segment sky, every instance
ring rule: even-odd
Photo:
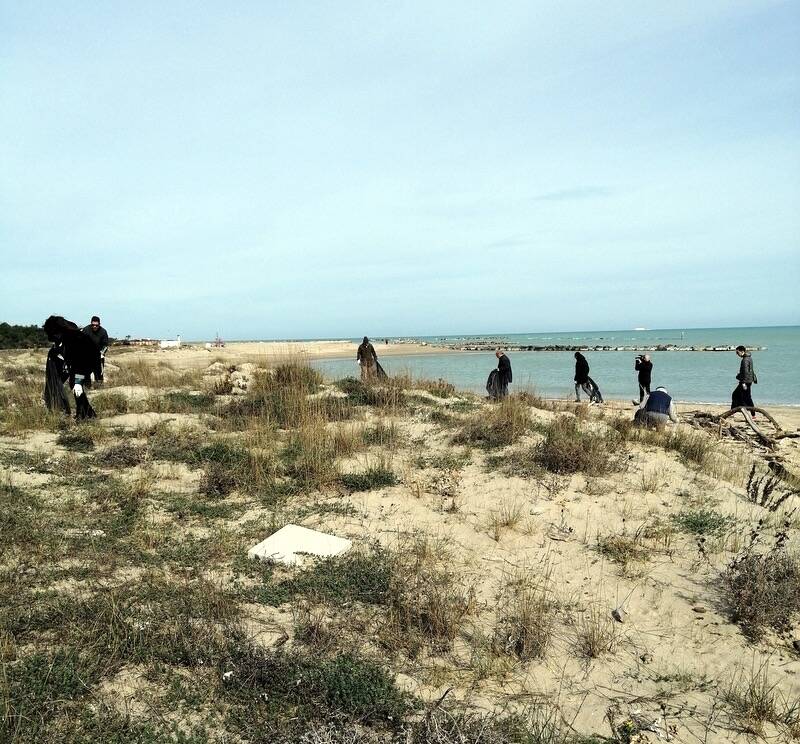
[[[231,339],[307,338],[762,325],[800,322],[800,3],[765,0],[708,0],[568,2],[347,2],[49,2],[0,0],[0,321],[28,324],[56,313],[82,323],[97,313],[111,335]]]

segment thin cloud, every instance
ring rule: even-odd
[[[549,192],[534,197],[534,201],[562,201],[592,199],[608,197],[613,193],[611,189],[603,187],[577,187],[575,188],[567,189]]]

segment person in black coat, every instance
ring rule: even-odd
[[[496,356],[498,360],[497,391],[497,398],[505,398],[508,394],[508,386],[513,380],[512,370],[510,360],[502,349],[496,349]]]
[[[99,365],[94,371],[94,378],[98,383],[102,383],[104,379],[104,367],[105,355],[109,346],[109,338],[106,330],[101,326],[99,316],[94,315],[91,319],[90,324],[86,326],[81,330],[94,342],[98,349],[99,353]]]
[[[61,369],[59,373],[62,381],[68,380],[76,401],[76,419],[93,418],[97,416],[88,399],[84,385],[92,373],[99,365],[99,350],[93,341],[74,323],[60,316],[49,316],[45,322],[43,328],[48,338],[58,350],[54,360],[60,362]],[[52,371],[48,369],[48,380]]]
[[[641,355],[636,357],[635,364],[635,368],[637,375],[640,395],[638,402],[635,400],[631,401],[636,405],[641,404],[644,399],[645,394],[649,395],[651,382],[653,365],[650,359],[649,355]]]
[[[597,385],[589,375],[590,368],[587,359],[579,352],[575,352],[574,356],[576,361],[574,378],[575,388],[576,402],[580,402],[580,397],[579,390],[583,389],[591,403],[603,403],[602,396]]]

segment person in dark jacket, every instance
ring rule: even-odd
[[[59,347],[63,362],[60,374],[62,381],[68,380],[76,401],[76,419],[94,418],[96,415],[86,395],[85,382],[99,365],[99,352],[93,341],[74,323],[60,316],[49,316],[45,322],[43,327],[48,339]]]
[[[372,381],[377,375],[378,365],[376,351],[366,335],[357,351],[357,361],[361,369],[361,381]]]
[[[752,409],[755,407],[752,397],[752,385],[758,382],[753,366],[752,358],[745,346],[741,345],[736,347],[736,353],[741,359],[739,372],[736,377],[738,384],[732,394],[731,408],[743,407]]]
[[[641,355],[636,357],[635,364],[639,388],[639,401],[634,400],[631,402],[637,405],[644,401],[645,394],[650,394],[650,389],[653,365],[650,359],[649,355]]]
[[[662,428],[670,421],[676,425],[679,421],[672,397],[664,387],[659,387],[644,398],[634,416],[634,421],[638,426]]]
[[[503,350],[498,348],[496,351],[496,356],[498,360],[497,391],[497,398],[505,398],[508,394],[508,386],[513,380],[512,369],[510,360]]]
[[[576,360],[574,377],[575,387],[576,402],[580,402],[579,390],[582,389],[589,398],[590,403],[602,403],[603,399],[598,386],[589,375],[590,368],[587,359],[579,352],[575,352],[574,356]]]
[[[100,324],[100,318],[96,315],[91,318],[90,324],[81,329],[95,344],[99,352],[99,362],[98,366],[94,371],[94,377],[96,381],[102,383],[104,379],[104,365],[105,357],[109,344],[109,338],[107,332]]]

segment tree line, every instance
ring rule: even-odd
[[[35,325],[13,325],[3,322],[0,325],[0,349],[29,348],[44,347],[49,345],[48,339],[42,328]]]

